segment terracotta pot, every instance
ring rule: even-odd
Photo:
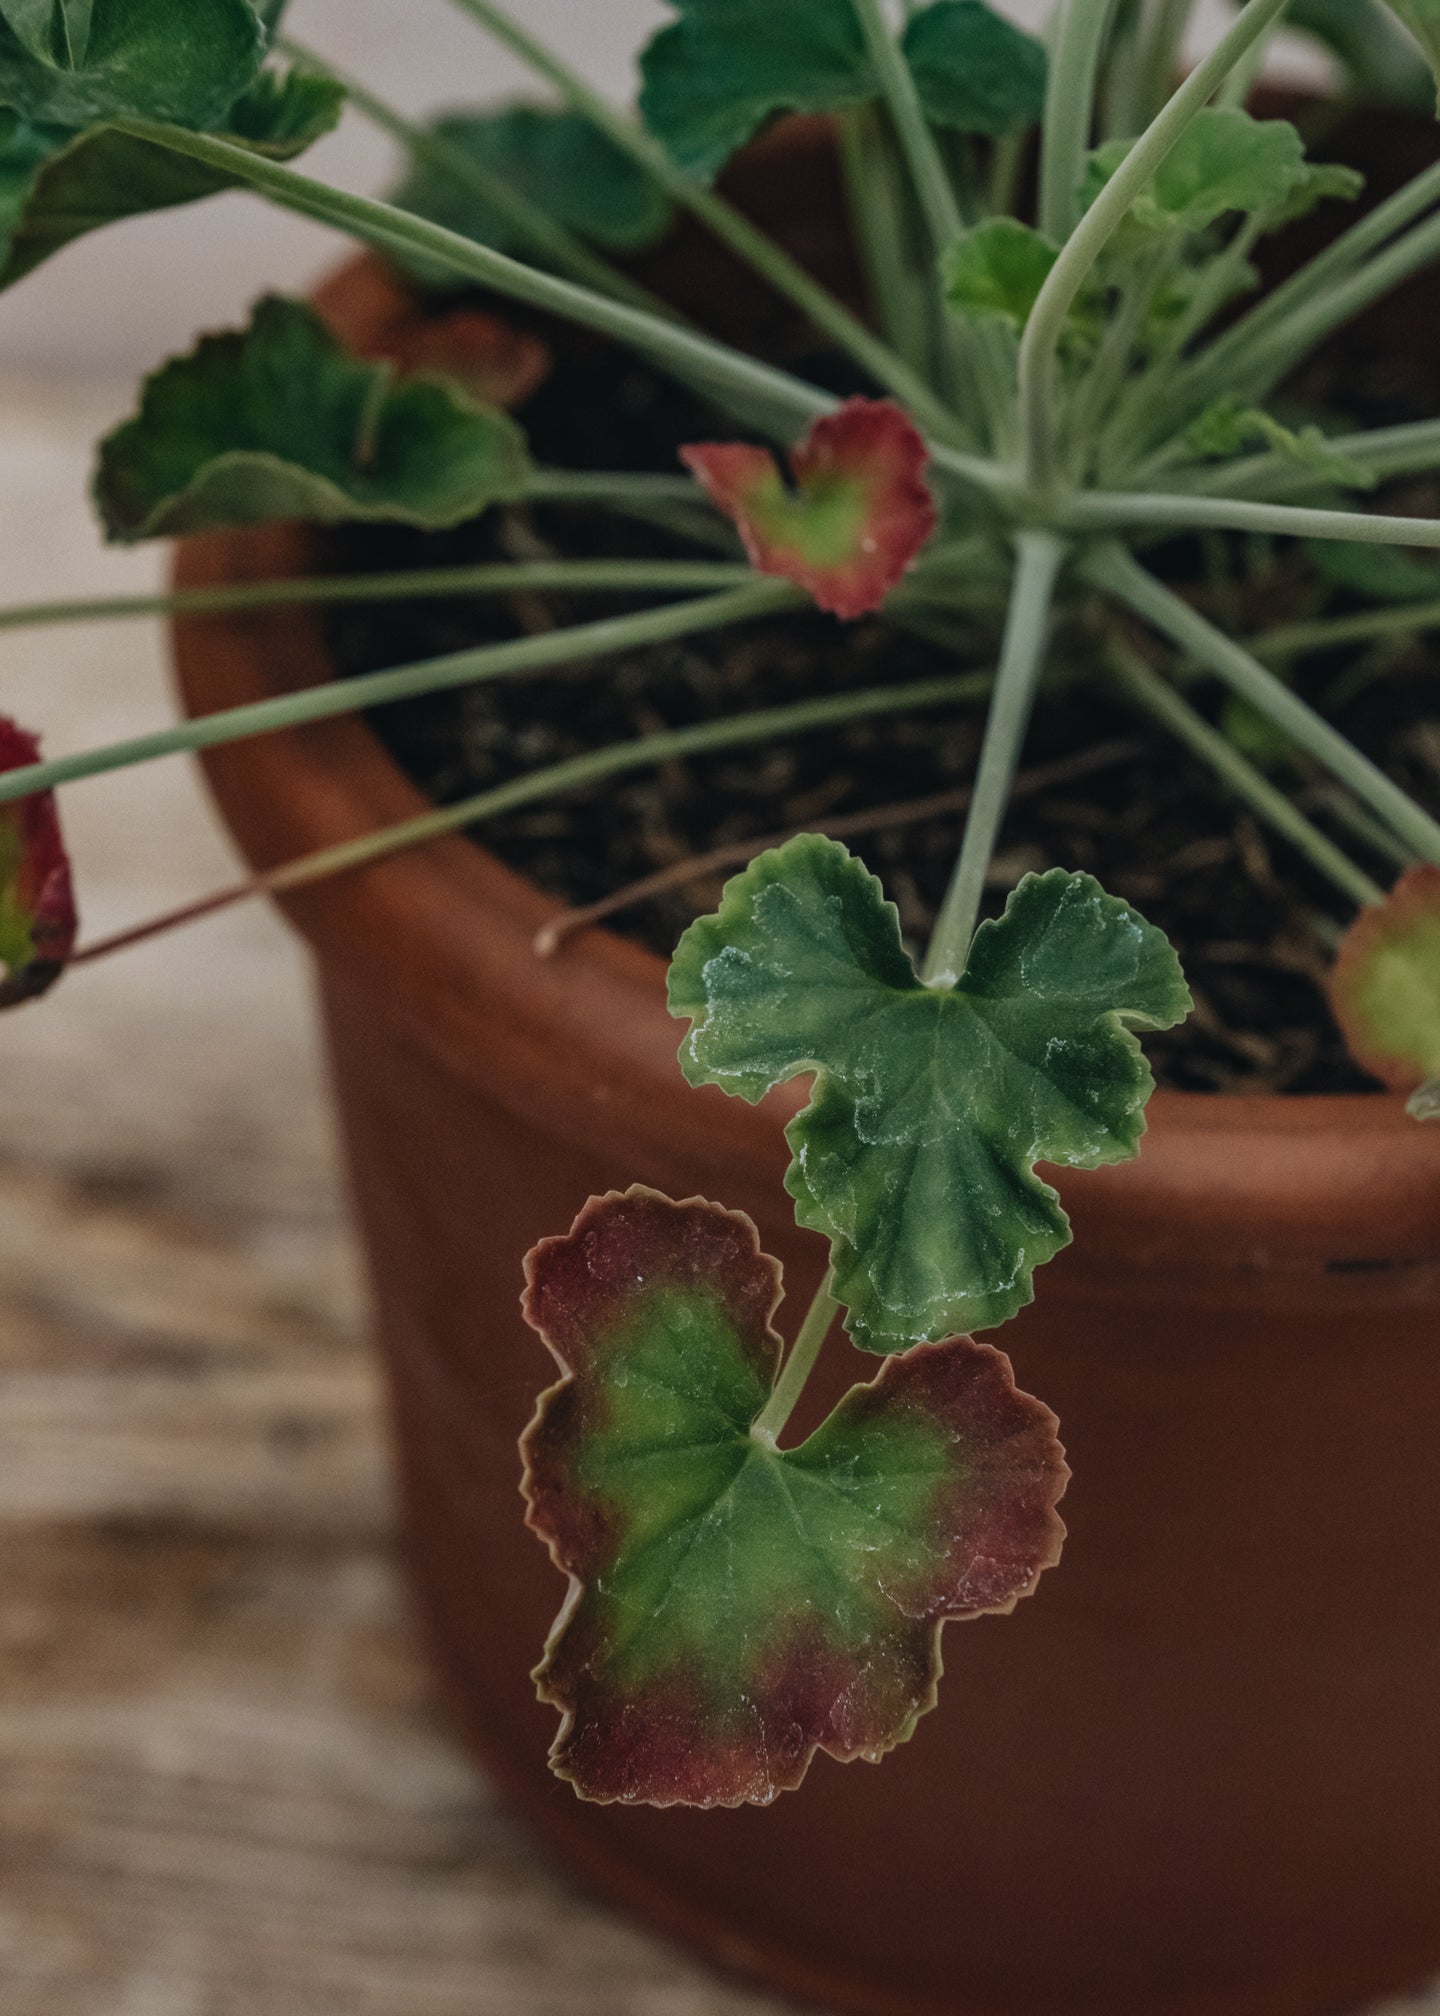
[[[821,1243],[797,1232],[781,1184],[788,1096],[755,1110],[682,1084],[659,960],[600,931],[545,964],[531,950],[552,903],[468,841],[452,839],[296,898],[286,907],[313,947],[390,1380],[411,1562],[439,1671],[475,1753],[536,1826],[593,1883],[716,1958],[832,2008],[878,2016],[1290,2016],[1342,2008],[1440,1969],[1440,1574],[1440,1455],[1440,1130],[1415,1127],[1394,1100],[1158,1097],[1138,1164],[1061,1180],[1077,1243],[1039,1278],[1040,1301],[1004,1333],[1023,1383],[1058,1408],[1074,1468],[1066,1562],[1013,1618],[950,1629],[941,1706],[881,1769],[817,1762],[805,1788],[764,1812],[693,1814],[584,1806],[545,1770],[553,1723],[527,1679],[563,1590],[540,1545],[522,1528],[515,1444],[549,1364],[517,1313],[521,1256],[538,1237],[564,1229],[589,1193],[637,1181],[747,1209],[786,1266],[793,1307],[819,1279]],[[234,747],[208,759],[214,791],[248,858],[265,866],[413,814],[421,802],[365,725],[351,719]],[[316,620],[277,612],[180,626],[177,658],[186,705],[202,713],[330,677]],[[308,566],[304,536],[280,530],[193,540],[179,559],[186,585],[276,577]],[[874,1370],[832,1339],[832,1383]]]

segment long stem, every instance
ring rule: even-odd
[[[1185,38],[1195,0],[1157,0],[1154,19],[1151,26],[1138,81],[1141,122],[1152,119],[1168,98],[1183,57]]]
[[[1035,489],[1046,490],[1055,478],[1055,413],[1059,347],[1068,316],[1104,250],[1130,208],[1219,85],[1260,35],[1282,14],[1289,0],[1249,0],[1214,50],[1195,69],[1135,145],[1067,241],[1040,294],[1025,330],[1020,353],[1020,398],[1027,482]]]
[[[1410,639],[1440,629],[1440,599],[1356,612],[1352,615],[1283,625],[1249,640],[1247,647],[1261,660],[1283,660],[1315,655],[1337,649],[1394,638]]]
[[[1117,645],[1111,652],[1111,670],[1129,697],[1206,763],[1226,785],[1348,898],[1363,906],[1380,904],[1385,892],[1353,862],[1217,730],[1127,648]]]
[[[687,381],[712,385],[720,395],[747,399],[774,432],[787,439],[797,425],[834,411],[840,399],[691,330],[536,269],[397,208],[337,190],[225,140],[174,127],[127,119],[114,129],[218,169],[283,207],[351,234],[382,249],[420,253],[491,289],[624,343]],[[990,462],[937,441],[931,451],[940,471],[986,491],[1004,490],[1009,479]]]
[[[928,361],[933,331],[932,305],[919,280],[916,263],[909,246],[904,200],[891,156],[891,141],[873,107],[859,107],[842,115],[839,126],[840,151],[851,221],[866,266],[871,298],[893,346],[913,369],[922,370]]]
[[[1110,593],[1256,707],[1380,815],[1422,857],[1440,866],[1440,825],[1343,736],[1246,651],[1140,567],[1124,549],[1114,545],[1092,554],[1082,564],[1082,570],[1093,583]]]
[[[273,699],[224,710],[161,731],[69,757],[9,771],[0,776],[0,805],[59,785],[184,752],[212,747],[429,693],[496,678],[536,672],[771,614],[806,603],[804,597],[784,583],[764,582],[659,608],[439,657],[418,664],[327,683]]]
[[[539,592],[633,593],[698,592],[742,586],[756,578],[747,564],[719,561],[540,561],[366,575],[292,578],[162,594],[41,602],[0,608],[0,631],[92,622],[162,617],[208,616],[284,607],[323,606]]]
[[[1127,528],[1248,531],[1294,538],[1328,540],[1384,546],[1440,549],[1440,520],[1295,507],[1237,498],[1216,498],[1184,493],[1097,492],[1071,498],[1065,506],[1060,521],[1069,531],[1113,531]]]
[[[963,971],[983,897],[985,881],[1007,805],[1042,670],[1056,584],[1067,552],[1063,542],[1047,532],[1026,532],[1017,537],[1017,562],[1009,614],[975,788],[959,859],[931,939],[924,966],[924,978],[929,982],[955,984]]]
[[[649,135],[621,115],[580,77],[490,0],[454,0],[456,4],[557,89],[565,100],[652,177],[656,184],[746,262],[912,410],[915,416],[945,437],[954,438],[954,419],[927,383],[796,262],[725,199],[684,173]]]
[[[767,1404],[752,1425],[751,1433],[754,1439],[773,1450],[800,1399],[839,1308],[831,1291],[833,1274],[829,1270],[802,1323]]]
[[[1431,474],[1440,466],[1440,421],[1430,420],[1362,433],[1329,437],[1326,442],[1326,455],[1339,457],[1353,465],[1357,475],[1380,481],[1415,473]],[[1276,500],[1286,495],[1334,488],[1333,480],[1322,470],[1309,469],[1292,456],[1274,452],[1234,461],[1217,468],[1207,468],[1185,478],[1188,487],[1199,495],[1217,493]]]
[[[914,78],[890,30],[878,0],[853,0],[873,67],[879,79],[937,253],[941,253],[960,236],[964,226],[955,192],[925,115]]]
[[[1039,221],[1042,232],[1058,242],[1069,238],[1080,218],[1080,189],[1085,158],[1090,145],[1100,67],[1117,0],[1065,0],[1053,49],[1043,127]]]
[[[952,705],[974,695],[974,674],[827,695],[799,703],[660,732],[563,761],[382,830],[312,853],[85,949],[78,960],[89,961],[256,896],[290,892],[366,866],[489,819],[627,771],[730,748],[768,742],[858,719]]]
[[[545,259],[573,279],[662,316],[678,319],[670,306],[605,259],[502,177],[491,172],[475,157],[440,134],[414,122],[337,65],[287,36],[277,37],[276,48],[340,85],[356,111],[393,139],[415,160],[428,163],[502,219],[532,254]]]

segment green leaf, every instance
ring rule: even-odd
[[[1230,395],[1212,405],[1185,431],[1185,445],[1195,457],[1222,459],[1234,458],[1253,446],[1263,446],[1303,465],[1340,487],[1369,492],[1377,486],[1378,478],[1334,451],[1322,429],[1312,424],[1295,431],[1261,408],[1248,405],[1239,395]]]
[[[653,38],[643,56],[640,108],[645,124],[684,169],[707,180],[773,116],[786,112],[830,113],[872,101],[881,91],[852,0],[808,0],[776,6],[773,0],[670,0],[680,18]],[[1046,62],[1043,48],[978,0],[937,0],[911,18],[903,40],[925,111],[934,123],[966,132],[1004,134],[1037,118],[1045,100]]]
[[[126,542],[280,519],[395,521],[428,528],[452,526],[523,492],[530,471],[522,434],[507,416],[471,401],[449,384],[418,377],[397,382],[390,366],[361,362],[343,349],[307,306],[271,297],[261,303],[247,332],[204,338],[192,355],[168,364],[147,383],[138,415],[103,442],[95,491],[109,537]]]
[[[1027,324],[1040,293],[1059,256],[1058,247],[1038,231],[1011,217],[995,217],[966,232],[947,252],[942,263],[942,276],[949,305],[969,319],[999,319],[1018,334]]]
[[[1434,77],[1440,83],[1440,0],[1387,0],[1390,7],[1419,43]]]
[[[0,109],[0,290],[14,283],[72,241],[111,222],[192,202],[238,184],[236,178],[104,127],[77,135],[64,128],[32,126],[12,112]],[[336,126],[345,100],[341,87],[300,70],[284,76],[266,71],[228,112],[221,129],[224,135],[267,159],[291,160]]]
[[[1434,103],[1434,87],[1428,68],[1409,36],[1402,32],[1378,0],[1293,0],[1286,14],[1287,28],[1316,39],[1340,60],[1357,95],[1380,102],[1392,102],[1428,111]]]
[[[58,14],[48,55],[36,27],[40,12],[34,1],[6,0],[0,8],[0,104],[13,108],[34,124],[83,127],[120,117],[138,117],[202,128],[212,126],[253,82],[267,47],[263,27],[249,0],[93,0],[83,54],[67,49]],[[78,28],[84,16],[81,9],[69,16]]]
[[[1337,541],[1309,541],[1307,552],[1322,576],[1333,585],[1369,599],[1394,604],[1440,600],[1440,564],[1400,549]]]
[[[1407,1093],[1426,1090],[1440,1072],[1440,869],[1427,864],[1406,871],[1384,903],[1364,910],[1341,943],[1331,981],[1331,1003],[1350,1050],[1362,1067],[1393,1089]]]
[[[1054,872],[1022,881],[1001,920],[980,927],[963,974],[955,985],[922,985],[902,947],[897,914],[872,876],[841,846],[808,834],[760,857],[727,887],[718,915],[697,921],[681,939],[670,973],[670,1011],[694,1024],[679,1053],[689,1082],[717,1085],[753,1103],[793,1076],[816,1074],[811,1102],[786,1131],[793,1158],[787,1179],[800,1223],[831,1238],[837,1298],[849,1308],[848,1329],[859,1346],[880,1351],[1005,1322],[1032,1298],[1032,1272],[1069,1242],[1068,1221],[1053,1190],[1033,1174],[1040,1160],[1080,1169],[1129,1158],[1137,1151],[1152,1080],[1131,1029],[1172,1027],[1191,1006],[1176,959],[1165,938],[1087,876]]]
[[[671,206],[647,173],[580,114],[516,104],[491,115],[451,115],[437,120],[430,130],[436,139],[575,234],[609,251],[631,253],[644,249],[664,234],[672,217]],[[485,203],[470,186],[433,159],[420,158],[393,198],[399,206],[503,252],[531,252],[505,217]],[[414,270],[453,288],[454,273],[417,260]]]
[[[937,0],[910,18],[902,42],[925,110],[932,123],[961,132],[999,137],[1038,122],[1044,110],[1049,64],[1044,46],[979,0]]]
[[[1054,1510],[1067,1476],[1050,1411],[1015,1389],[1007,1359],[965,1339],[892,1358],[871,1385],[855,1387],[803,1446],[785,1451],[752,1427],[774,1388],[780,1341],[769,1323],[779,1296],[779,1266],[760,1252],[752,1221],[697,1199],[681,1204],[640,1188],[590,1201],[566,1237],[544,1241],[528,1259],[525,1311],[565,1375],[546,1395],[522,1444],[529,1520],[573,1584],[536,1673],[540,1696],[564,1714],[551,1766],[589,1800],[711,1807],[767,1802],[799,1784],[817,1748],[842,1761],[877,1758],[906,1739],[936,1700],[942,1623],[1011,1609],[1058,1557],[1064,1530]]]
[[[1148,233],[1199,233],[1232,211],[1266,213],[1284,206],[1312,174],[1298,131],[1286,121],[1258,121],[1239,109],[1208,109],[1197,116],[1130,210],[1131,221]],[[1091,155],[1086,186],[1088,200],[1092,202],[1129,154],[1133,141],[1116,141]]]
[[[1334,200],[1353,202],[1363,194],[1366,184],[1364,174],[1341,163],[1307,163],[1302,177],[1296,182],[1283,202],[1266,216],[1267,229],[1274,231],[1303,220],[1324,202]]]
[[[0,22],[8,25],[27,52],[44,64],[71,67],[83,63],[90,37],[93,0],[0,0]]]

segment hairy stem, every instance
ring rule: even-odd
[[[985,881],[1007,805],[1043,666],[1055,590],[1067,550],[1063,542],[1047,532],[1026,532],[1017,537],[1017,559],[1009,615],[970,812],[957,865],[930,942],[922,973],[927,982],[954,984],[963,972],[984,893]]]
[[[676,166],[658,143],[622,115],[492,0],[453,1],[558,90],[564,99],[651,176],[657,185],[754,269],[930,427],[953,439],[954,420],[930,386],[854,315],[730,203]]]
[[[1421,857],[1440,866],[1440,825],[1343,736],[1246,651],[1138,565],[1124,549],[1113,545],[1090,555],[1082,564],[1082,572],[1257,708],[1382,817]]]
[[[0,631],[114,620],[230,614],[291,606],[336,605],[538,592],[633,593],[693,593],[741,586],[754,581],[754,571],[743,563],[719,561],[537,561],[353,576],[291,578],[175,592],[32,603],[0,608]]]
[[[1127,697],[1174,735],[1215,772],[1219,780],[1348,898],[1362,907],[1382,903],[1385,892],[1220,733],[1127,647],[1115,643],[1111,649],[1111,671]]]
[[[433,692],[492,679],[542,671],[805,605],[805,598],[784,583],[754,583],[725,593],[440,657],[419,664],[331,682],[273,699],[229,709],[97,750],[0,774],[0,805],[70,782],[184,752],[204,749]]]
[[[1247,0],[1238,17],[1216,47],[1190,75],[1139,140],[1068,239],[1041,292],[1022,339],[1020,358],[1020,395],[1026,478],[1032,489],[1047,491],[1055,479],[1055,413],[1059,347],[1067,318],[1102,253],[1131,206],[1219,86],[1260,35],[1282,14],[1289,0]]]
[[[840,1306],[831,1293],[833,1275],[828,1270],[825,1279],[811,1304],[784,1364],[768,1402],[751,1427],[753,1438],[771,1449],[777,1448],[779,1439],[803,1393]]]

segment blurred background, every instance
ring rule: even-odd
[[[52,998],[0,1026],[0,1960],[0,2008],[6,2016],[758,2016],[775,2006],[715,1978],[569,1889],[496,1806],[449,1739],[405,1620],[375,1385],[298,950],[268,912],[243,910],[69,979]],[[102,549],[84,495],[93,440],[129,409],[138,377],[202,329],[237,322],[262,287],[302,288],[343,253],[328,234],[236,196],[89,238],[0,302],[0,602],[147,589],[163,578],[164,554]],[[181,761],[75,788],[64,804],[91,937],[227,880],[235,867],[190,769]],[[170,713],[163,633],[153,624],[0,634],[0,705],[40,730],[54,754],[156,725]],[[291,31],[414,111],[522,90],[518,69],[444,0],[293,0]],[[655,0],[524,0],[526,26],[562,47],[618,98],[628,92],[636,46],[665,15]],[[387,144],[354,118],[305,165],[362,190],[382,186],[394,167]],[[1040,0],[1017,0],[1012,11],[1036,25]]]

